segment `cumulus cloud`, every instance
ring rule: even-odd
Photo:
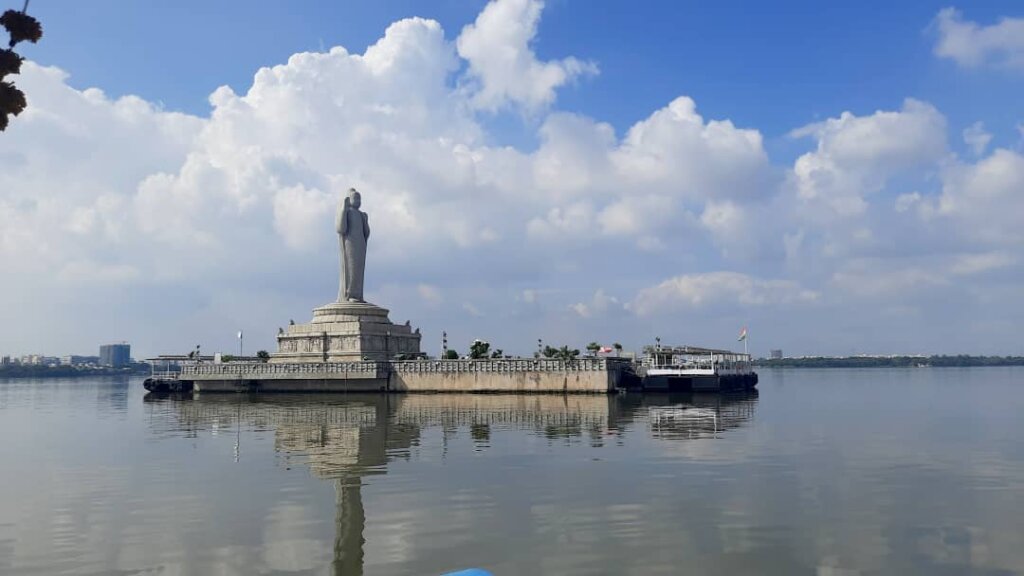
[[[481,12],[474,23],[466,26],[457,39],[458,54],[468,62],[473,106],[493,111],[509,104],[519,105],[530,112],[549,105],[554,101],[556,89],[582,75],[598,73],[596,64],[568,57],[558,61],[539,62],[531,46],[537,34],[537,27],[544,4],[541,0],[492,0]]]
[[[847,111],[838,117],[795,130],[791,134],[797,137],[814,136],[818,142],[816,150],[803,155],[794,163],[793,174],[799,198],[807,203],[817,203],[838,217],[861,214],[866,207],[865,196],[880,190],[891,175],[936,161],[946,153],[946,122],[944,116],[929,104],[908,98],[900,111],[878,111],[868,116],[859,117]]]
[[[964,19],[962,12],[951,7],[940,10],[935,19],[938,36],[934,51],[937,56],[950,59],[962,66],[971,68],[983,66],[1001,67],[1024,71],[1024,18],[1001,18],[997,23],[986,26]]]
[[[771,207],[771,217],[758,220],[774,221],[780,213],[789,216],[782,236],[790,239],[785,244],[786,258],[791,263],[806,269],[821,269],[825,266],[834,266],[840,259],[860,256],[883,249],[895,240],[892,220],[877,208],[880,201],[889,206],[893,206],[890,194],[901,191],[904,196],[895,202],[895,213],[906,213],[916,200],[911,191],[891,190],[892,182],[900,182],[902,186],[930,186],[951,157],[947,144],[947,123],[945,117],[931,104],[907,98],[900,110],[880,110],[864,117],[845,112],[836,117],[791,131],[791,136],[814,138],[815,149],[799,156],[788,173],[785,193]],[[905,247],[920,245],[913,238],[899,238],[897,245]]]
[[[680,95],[654,111],[639,111],[636,122],[620,134],[607,121],[549,109],[558,89],[578,75],[568,61],[540,62],[532,49],[540,2],[497,0],[454,41],[434,21],[415,18],[395,22],[361,55],[337,46],[325,52],[294,54],[281,65],[260,69],[243,93],[223,86],[210,96],[211,113],[202,117],[170,112],[135,97],[109,98],[97,89],[71,89],[65,72],[27,62],[19,82],[31,96],[29,107],[0,141],[0,256],[6,277],[0,295],[19,306],[0,307],[0,323],[20,329],[0,332],[0,347],[9,350],[87,350],[98,339],[131,339],[156,354],[223,333],[227,346],[239,327],[273,347],[273,327],[304,316],[336,293],[338,258],[332,215],[339,197],[351,186],[361,189],[372,226],[367,275],[368,297],[432,332],[477,334],[484,320],[498,322],[508,342],[568,338],[576,319],[591,329],[614,315],[618,338],[647,338],[653,322],[698,310],[817,308],[835,293],[854,302],[885,290],[845,290],[868,272],[844,266],[844,259],[899,248],[943,253],[933,261],[913,263],[918,275],[878,265],[879,283],[955,287],[1016,266],[1022,239],[1018,219],[1024,170],[1018,150],[989,151],[982,130],[968,134],[979,157],[961,161],[948,151],[946,119],[930,104],[908,99],[901,108],[859,116],[848,112],[795,131],[813,147],[789,168],[771,164],[759,130],[701,116],[693,99]],[[505,105],[538,114],[536,150],[496,145],[481,117]],[[728,271],[735,259],[748,259],[750,275]],[[891,189],[909,179],[913,188]]]
[[[641,290],[630,304],[630,309],[641,317],[687,309],[697,309],[715,306],[758,306],[813,302],[819,298],[819,293],[801,287],[796,282],[787,280],[766,280],[735,272],[710,272],[712,273],[682,275],[667,280],[655,286]]]
[[[958,164],[947,170],[943,177],[943,190],[937,205],[937,212],[945,223],[952,223],[956,231],[965,238],[974,240],[988,246],[1024,246],[1024,229],[1021,216],[1024,212],[1024,155],[1011,150],[997,149],[989,156],[973,164]]]

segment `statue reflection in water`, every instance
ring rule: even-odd
[[[734,394],[635,394],[604,396],[582,395],[478,395],[204,396],[167,404],[172,419],[151,419],[156,428],[161,422],[188,436],[208,429],[274,429],[274,448],[292,464],[303,462],[315,476],[335,483],[335,533],[332,568],[334,574],[362,575],[364,563],[366,515],[361,489],[366,478],[386,473],[388,463],[396,457],[404,457],[420,441],[421,430],[439,426],[445,438],[462,430],[473,438],[476,446],[486,445],[496,430],[526,430],[551,439],[589,436],[593,445],[600,445],[605,438],[646,431],[654,437],[676,440],[711,437],[744,424],[753,417],[757,399],[757,390]],[[656,423],[654,414],[665,413],[673,415]],[[692,415],[714,413],[714,422]],[[147,396],[147,401],[160,400],[157,396]]]

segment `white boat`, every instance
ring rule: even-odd
[[[691,346],[665,346],[645,346],[641,366],[644,390],[720,391],[749,389],[757,385],[758,378],[753,369],[750,354]]]

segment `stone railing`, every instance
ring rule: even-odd
[[[382,362],[363,361],[363,362],[307,363],[272,364],[268,363],[246,363],[200,364],[183,366],[180,378],[187,380],[191,378],[225,378],[251,379],[291,377],[300,378],[307,376],[319,378],[332,375],[356,378],[376,378],[386,374],[388,369],[388,363]]]
[[[469,373],[554,372],[607,371],[610,364],[606,358],[587,358],[570,360],[544,359],[493,359],[471,360],[421,360],[394,362],[390,364],[396,373]]]
[[[560,373],[565,372],[603,372],[615,368],[617,361],[605,358],[585,358],[570,360],[544,359],[431,360],[380,362],[371,361],[318,363],[235,363],[186,365],[182,367],[181,378],[185,380],[194,379],[236,379],[255,380],[267,378],[293,378],[300,379],[304,377],[320,378],[336,376],[342,378],[385,378],[389,372],[413,374],[422,373],[511,373],[534,372]]]

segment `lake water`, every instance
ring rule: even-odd
[[[762,370],[758,395],[566,396],[416,395],[404,396],[214,396],[156,400],[146,397],[139,380],[0,381],[0,574],[437,574],[469,567],[483,567],[497,574],[1024,574],[1024,368],[971,369]]]

